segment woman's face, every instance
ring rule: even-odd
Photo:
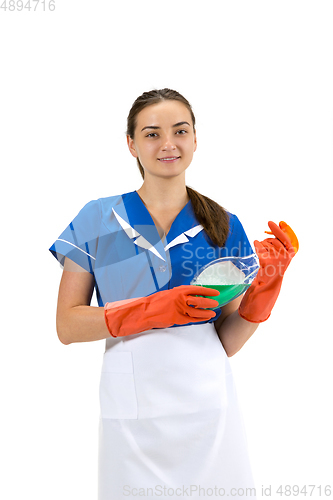
[[[148,106],[141,111],[137,116],[137,123],[133,140],[127,135],[128,146],[132,155],[139,158],[141,164],[145,171],[145,179],[147,174],[148,175],[168,178],[182,174],[190,164],[197,146],[196,135],[193,129],[193,124],[190,112],[184,104],[175,100],[166,100],[159,103]]]

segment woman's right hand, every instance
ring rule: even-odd
[[[111,336],[115,337],[131,335],[156,328],[167,328],[174,325],[185,325],[189,323],[201,322],[210,320],[216,315],[214,311],[207,309],[218,306],[218,302],[206,296],[218,296],[219,292],[214,289],[191,285],[182,285],[169,290],[157,292],[147,297],[109,303],[105,304],[105,321]]]

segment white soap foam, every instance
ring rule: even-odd
[[[244,283],[246,277],[244,273],[239,269],[230,261],[225,261],[223,262],[219,262],[208,267],[195,279],[195,284],[206,285],[222,285],[239,284]]]

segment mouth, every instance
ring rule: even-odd
[[[178,156],[171,156],[173,157],[168,157],[158,158],[159,161],[167,163],[172,163],[176,161],[180,158],[180,156],[176,157]]]

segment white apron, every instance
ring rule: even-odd
[[[188,498],[194,499],[231,497],[235,499],[256,498],[247,449],[246,437],[228,358],[212,323],[154,330],[116,339],[107,338],[100,383],[100,402],[101,406],[99,460],[99,500],[113,500],[145,498],[155,499]]]

